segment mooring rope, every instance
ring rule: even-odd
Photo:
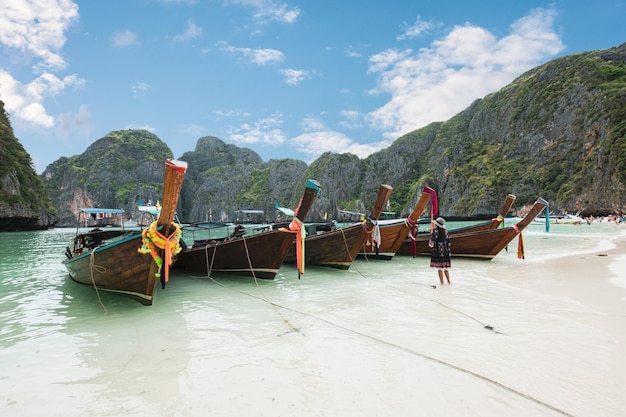
[[[271,305],[274,305],[274,303],[270,301],[264,293],[259,285],[258,280],[254,271],[251,260],[250,255],[247,244],[247,239],[242,236],[241,238],[243,242],[249,267],[256,286],[258,290],[262,296],[261,300],[265,301]],[[228,289],[235,290],[219,282],[210,275],[212,270],[218,243],[214,247],[213,254],[210,265],[208,259],[208,244],[205,248],[205,256],[207,263],[207,275],[206,277],[216,284]],[[274,309],[275,311],[287,326],[293,331],[302,332],[290,323],[281,313],[275,306]],[[248,294],[242,291],[234,290],[246,294]]]
[[[80,413],[80,416],[86,415],[91,416],[95,414],[92,411],[93,406],[98,403],[104,394],[109,391],[116,381],[111,378],[108,378],[108,384],[98,395],[91,403],[87,408]],[[138,329],[134,322],[132,323],[136,334],[136,349],[135,351],[118,371],[117,373],[118,375],[125,371],[128,366],[135,357],[139,354],[140,350],[140,334]]]
[[[539,399],[527,394],[489,377],[427,354],[422,353],[375,336],[370,335],[334,322],[328,319],[274,302],[271,301],[264,297],[260,297],[250,293],[227,286],[215,281],[219,285],[225,288],[268,303],[272,305],[275,309],[279,308],[312,318],[325,323],[329,325],[374,341],[405,352],[440,364],[472,376],[485,381],[510,392],[568,417],[577,417],[568,412]],[[299,329],[293,329],[299,332]]]
[[[106,273],[106,268],[102,266],[95,264],[95,249],[93,249],[90,254],[90,274],[91,280],[97,296],[99,303],[103,309],[106,315],[108,315],[108,311],[101,299],[98,288],[95,282],[94,273],[94,269],[101,273]]]
[[[494,329],[494,327],[489,324],[485,324],[476,318],[466,313],[443,303],[410,291],[407,291],[383,281],[385,285],[398,291],[411,295],[415,295],[421,298],[438,304],[442,306],[465,316],[473,320],[481,325],[485,329],[493,331],[497,334],[507,335],[505,333],[501,332]],[[416,282],[412,282],[415,284],[436,289],[436,285],[427,284]],[[361,277],[365,279],[370,279],[365,275],[356,267],[353,267],[356,271]]]
[[[345,232],[343,228],[340,229],[342,234],[344,245],[345,248],[351,263],[354,261],[350,253],[350,250],[348,246],[346,237]]]
[[[209,255],[208,257],[209,244],[205,245],[205,258],[207,269],[207,276],[210,277],[215,256],[216,251],[219,244],[219,240],[218,242],[217,240],[214,246],[211,262],[209,264]]]

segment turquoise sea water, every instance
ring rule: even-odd
[[[197,277],[175,270],[166,289],[159,289],[155,304],[149,308],[131,300],[78,285],[69,279],[63,265],[64,249],[76,230],[60,229],[36,232],[0,233],[0,416],[411,416],[420,415],[511,416],[623,416],[626,403],[618,389],[625,381],[605,371],[620,348],[609,333],[591,324],[603,315],[564,296],[545,293],[540,288],[564,277],[543,273],[545,264],[571,254],[590,254],[611,249],[616,238],[626,236],[626,226],[594,224],[588,226],[552,225],[548,234],[542,225],[532,225],[524,234],[526,260],[516,259],[517,241],[491,261],[453,258],[452,286],[439,287],[426,258],[397,257],[390,261],[357,260],[348,271],[309,267],[300,280],[294,267],[283,265],[276,280],[255,282],[252,278],[224,277]],[[619,276],[611,278],[616,293],[624,290]],[[625,265],[622,257],[614,258],[615,272]],[[626,317],[618,314],[610,319],[626,325]],[[588,280],[608,280],[607,276],[590,276]]]

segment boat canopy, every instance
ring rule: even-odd
[[[236,212],[239,212],[247,214],[262,214],[265,212],[262,210],[236,210]]]
[[[140,206],[142,205],[138,206],[138,210],[142,212],[146,212],[153,215],[157,215],[160,214],[161,210],[161,207],[159,206]]]
[[[122,209],[118,209],[96,208],[81,208],[78,210],[80,210],[86,213],[94,215],[97,214],[118,214],[126,212]]]
[[[275,205],[275,208],[280,211],[286,215],[290,216],[294,216],[295,215],[294,210],[287,208],[279,206],[277,202]]]
[[[359,216],[365,216],[365,214],[360,212],[351,211],[345,210],[340,210],[342,209],[338,210],[340,213],[352,215]]]

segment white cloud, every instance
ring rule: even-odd
[[[345,55],[352,58],[359,58],[363,55],[361,53],[357,51],[355,47],[351,46],[348,46],[344,51]]]
[[[342,117],[349,119],[354,120],[358,119],[360,117],[360,113],[356,111],[352,110],[342,110],[340,113]]]
[[[281,72],[285,78],[286,84],[291,85],[297,85],[304,80],[309,78],[309,74],[307,71],[291,69],[284,69],[286,70],[281,70]]]
[[[509,35],[499,39],[486,30],[469,24],[455,27],[445,38],[432,42],[430,47],[421,49],[415,53],[409,49],[402,51],[389,49],[371,57],[369,72],[378,74],[378,84],[373,93],[389,93],[391,97],[386,104],[367,115],[372,126],[384,131],[387,138],[394,138],[432,122],[446,120],[465,108],[473,101],[501,88],[525,71],[539,64],[563,50],[564,46],[553,28],[555,11],[551,9],[536,9],[511,25]]]
[[[250,113],[230,109],[232,110],[214,110],[213,112],[217,117],[218,120],[225,118],[236,117],[249,117]]]
[[[358,143],[342,133],[329,129],[320,118],[310,116],[303,119],[300,124],[304,133],[289,140],[289,144],[295,147],[298,151],[310,156],[309,162],[315,159],[325,152],[344,153],[351,153],[361,158],[365,158],[371,154],[390,145],[389,141],[381,142],[373,144],[364,144]],[[349,119],[358,119],[359,115],[358,112],[347,111],[342,114]]]
[[[131,86],[131,89],[133,98],[139,98],[143,97],[150,91],[151,87],[150,85],[144,82],[138,82]]]
[[[66,68],[66,62],[59,53],[66,41],[65,33],[71,24],[78,19],[78,7],[75,3],[65,0],[49,0],[45,1],[24,0],[20,1],[4,1],[0,9],[0,43],[10,48],[16,49],[29,56],[38,59],[37,69],[60,70]]]
[[[399,51],[396,49],[388,49],[370,57],[369,62],[370,64],[368,69],[368,73],[381,72],[397,63],[410,58],[412,50]]]
[[[228,131],[228,139],[236,143],[246,145],[260,143],[274,145],[279,145],[285,143],[285,138],[280,128],[282,125],[282,114],[278,113],[274,113],[269,117],[259,120],[252,124],[244,124],[235,128],[231,127]]]
[[[290,8],[287,4],[273,1],[271,0],[226,0],[225,5],[238,5],[255,9],[253,18],[260,24],[266,24],[275,21],[287,23],[294,23],[299,16],[300,12],[299,8]]]
[[[433,21],[427,21],[423,20],[418,16],[415,22],[411,25],[406,27],[405,31],[400,35],[395,38],[399,40],[412,39],[421,36],[429,31],[434,28],[442,25]]]
[[[43,104],[44,99],[58,94],[70,86],[82,86],[85,81],[75,75],[66,76],[61,78],[49,73],[44,73],[29,83],[23,84],[13,78],[11,74],[5,71],[0,69],[0,89],[6,109],[17,122],[23,122],[38,127],[49,128],[53,127],[55,122],[53,117],[48,114]]]
[[[195,138],[203,137],[206,133],[207,129],[203,126],[198,125],[194,124],[185,124],[181,126],[180,131],[183,133]]]
[[[318,131],[306,132],[290,140],[289,143],[303,153],[310,156],[309,161],[313,161],[325,152],[342,153],[352,153],[360,158],[364,158],[375,152],[380,150],[390,145],[390,142],[381,142],[373,144],[362,144],[355,142],[350,138],[339,132],[328,130],[322,130]]]
[[[340,115],[343,119],[338,123],[342,128],[347,129],[355,129],[362,128],[362,115],[358,111],[350,110],[340,110]]]
[[[327,130],[327,128],[322,120],[315,117],[306,117],[299,123],[303,131],[308,132],[316,131]]]
[[[188,19],[185,31],[181,34],[177,35],[173,38],[174,42],[182,42],[197,38],[203,35],[203,31],[202,27],[195,25],[192,19]]]
[[[73,131],[78,131],[86,137],[91,134],[91,117],[86,104],[81,105],[78,113],[63,113],[58,115],[57,120],[57,127],[56,131],[59,136],[66,138]]]
[[[78,7],[74,2],[66,0],[23,0],[19,1],[5,1],[0,8],[0,43],[8,48],[20,51],[26,61],[34,61],[33,69],[38,76],[27,83],[16,79],[12,74],[0,68],[0,91],[7,110],[16,124],[33,129],[42,128],[52,128],[55,124],[55,118],[49,114],[44,105],[45,98],[57,96],[70,86],[81,87],[86,81],[76,75],[58,76],[54,72],[63,70],[68,66],[60,53],[66,42],[65,33],[74,22],[78,20]]]
[[[133,31],[126,30],[122,32],[114,32],[111,37],[112,43],[113,41],[114,46],[121,47],[127,47],[132,46],[138,44],[137,36]]]
[[[220,42],[219,44],[222,50],[226,52],[242,56],[248,58],[250,62],[260,65],[264,65],[276,62],[282,62],[285,58],[283,52],[273,49],[258,49],[234,47],[229,45],[224,42]]]

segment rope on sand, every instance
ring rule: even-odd
[[[210,262],[208,258],[208,244],[205,248],[205,257],[207,264],[207,275],[206,277],[216,284],[224,288],[234,291],[256,298],[260,299],[274,306],[274,309],[281,318],[284,323],[293,331],[298,332],[302,332],[290,323],[281,313],[276,307],[275,303],[271,302],[262,291],[252,265],[246,238],[242,236],[241,238],[245,248],[248,264],[256,286],[262,297],[258,297],[248,293],[234,289],[223,284],[211,277],[211,273],[216,252],[219,244],[214,245],[213,255]]]
[[[475,377],[490,383],[494,385],[517,395],[561,414],[567,417],[577,417],[568,412],[534,397],[529,394],[524,393],[486,376],[470,370],[466,369],[454,364],[385,340],[336,323],[324,318],[293,308],[285,306],[269,300],[263,295],[262,297],[227,286],[209,277],[214,282],[222,287],[245,295],[268,303],[273,306],[276,310],[279,308],[305,316],[309,317],[345,331],[403,351],[412,355],[426,359]],[[279,313],[283,319],[294,331],[302,333],[299,329],[293,326]]]
[[[227,286],[219,282],[207,274],[209,279],[222,287],[265,302],[273,306],[275,310],[281,318],[292,330],[303,334],[301,330],[292,325],[280,312],[279,308],[316,319],[329,325],[374,341],[397,349],[405,352],[440,364],[483,380],[526,399],[559,413],[567,417],[577,417],[568,412],[534,397],[529,394],[524,393],[486,376],[451,363],[385,340],[333,322],[329,320],[309,313],[285,306],[269,300],[262,291],[259,285],[250,260],[247,244],[245,246],[248,260],[255,283],[262,296],[259,296]],[[492,326],[486,325],[475,318],[458,310],[437,301],[416,294],[420,297],[433,302],[462,314],[472,319],[482,325],[485,329],[492,330],[497,333],[504,334],[494,330]],[[357,271],[363,278],[367,278],[358,269]],[[392,288],[401,291],[405,291],[390,285],[386,284]],[[436,286],[429,286],[436,289]],[[210,267],[206,269],[210,272]]]
[[[403,351],[412,355],[424,358],[459,371],[483,380],[538,404],[557,412],[568,417],[575,417],[575,416],[557,407],[551,405],[530,395],[517,390],[486,376],[434,357],[382,339],[377,337],[360,332],[316,316],[283,306],[278,306],[294,312],[305,315],[326,323],[330,325],[386,345]]]
[[[401,292],[408,294],[415,295],[421,298],[438,304],[465,316],[473,320],[481,325],[485,329],[490,330],[497,334],[507,335],[506,333],[500,332],[494,329],[494,327],[489,324],[484,323],[472,316],[459,310],[437,301],[412,292],[406,291],[402,289],[389,284],[386,282],[382,282],[387,286]],[[413,283],[416,284],[436,289],[436,285],[432,285],[415,282]],[[368,279],[362,272],[355,268],[358,274],[363,278]]]

